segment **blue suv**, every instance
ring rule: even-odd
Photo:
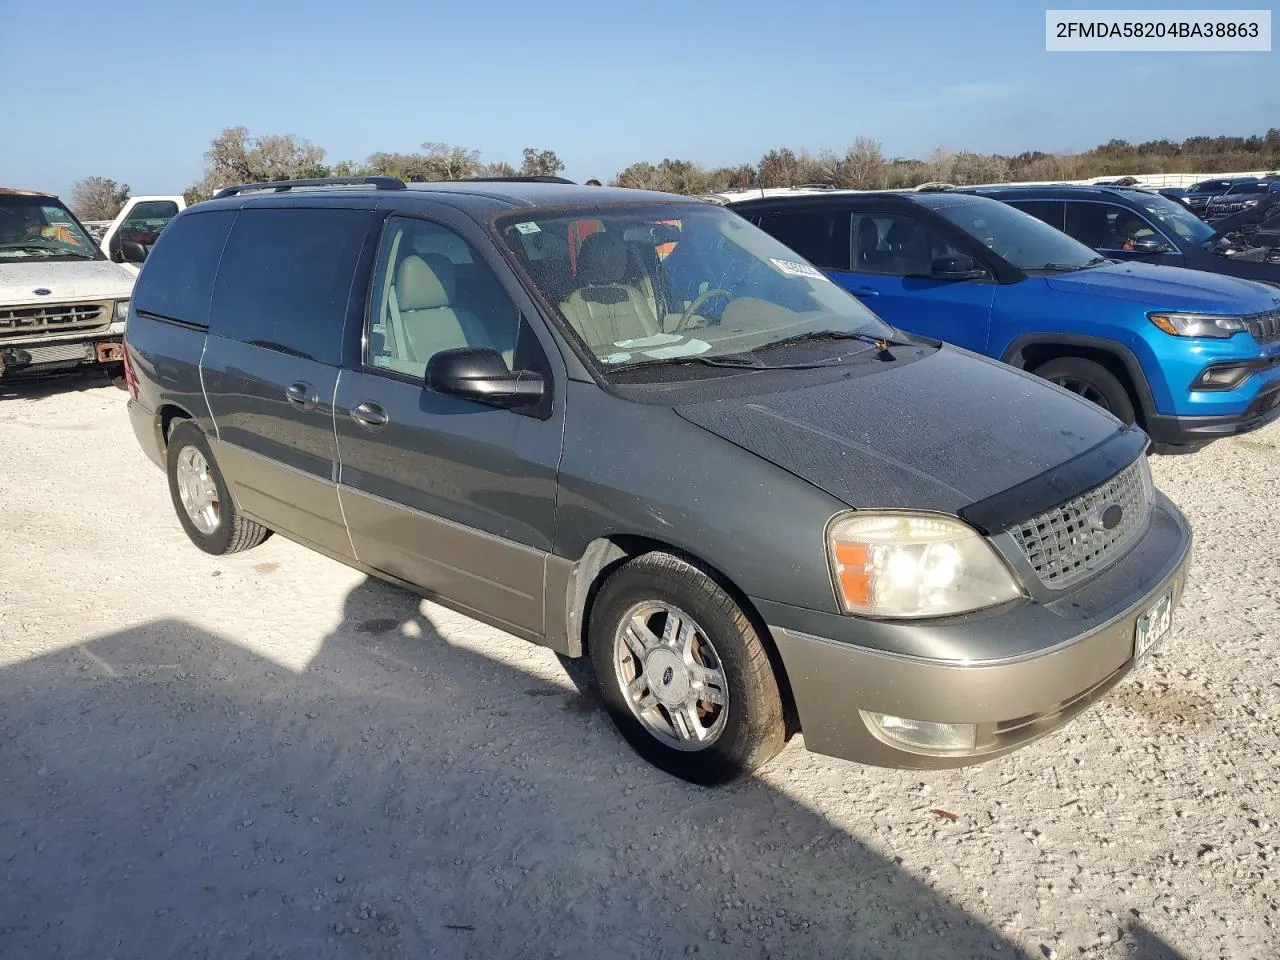
[[[1004,360],[1090,399],[1124,421],[1144,427],[1158,452],[1187,452],[1222,436],[1247,432],[1280,417],[1280,290],[1260,283],[1174,267],[1110,260],[1030,215],[993,199],[960,193],[825,191],[722,201],[812,262],[892,325]]]

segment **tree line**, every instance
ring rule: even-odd
[[[1011,156],[936,148],[923,159],[886,156],[877,140],[859,136],[845,152],[772,149],[755,162],[713,168],[683,159],[633,162],[607,182],[617,186],[696,194],[743,188],[818,185],[857,189],[899,189],[936,181],[962,185],[1023,180],[1074,180],[1113,175],[1159,173],[1201,173],[1280,168],[1280,128],[1270,128],[1265,134],[1246,137],[1191,137],[1179,142],[1164,139],[1133,143],[1118,138],[1078,154],[1029,151]],[[227,128],[210,142],[202,179],[184,192],[189,203],[207,198],[222,187],[239,183],[319,177],[385,175],[413,182],[500,176],[558,175],[566,166],[553,150],[525,147],[519,168],[503,161],[485,162],[477,150],[436,142],[424,143],[419,151],[410,153],[375,152],[363,161],[328,162],[325,149],[294,135],[253,135],[243,126]],[[75,185],[72,206],[83,219],[98,220],[116,216],[130,189],[106,178],[90,177]]]

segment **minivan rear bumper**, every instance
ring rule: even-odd
[[[153,411],[148,410],[135,399],[131,398],[126,402],[131,424],[136,437],[144,452],[159,468],[164,469],[164,446],[159,419]]]
[[[1115,576],[1133,584],[1132,592],[1099,616],[1075,620],[1053,616],[1069,631],[1067,636],[1045,636],[1043,648],[1001,660],[956,661],[918,657],[812,635],[792,628],[769,626],[793,694],[807,750],[877,766],[930,769],[970,765],[1005,754],[1055,730],[1097,701],[1142,662],[1134,657],[1138,621],[1168,594],[1176,608],[1183,591],[1191,554],[1191,534],[1180,514],[1171,505],[1161,523],[1175,548],[1139,583],[1130,571],[1111,571]],[[942,752],[908,747],[883,733],[870,717],[872,713],[935,724],[975,724],[975,746]],[[976,620],[968,630],[987,632],[1001,628],[997,618]],[[866,622],[872,638],[877,625]]]

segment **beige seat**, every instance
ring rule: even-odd
[[[398,315],[396,325],[404,341],[411,360],[424,365],[435,353],[452,348],[494,346],[481,323],[469,310],[455,308],[454,265],[441,254],[410,254],[403,259],[397,271],[395,285],[395,301]]]
[[[586,237],[578,256],[578,280],[582,285],[561,304],[561,311],[590,348],[600,354],[612,352],[611,345],[618,341],[647,337],[661,332],[653,309],[640,290],[625,282],[627,271],[627,251],[622,239],[608,233],[596,233]]]

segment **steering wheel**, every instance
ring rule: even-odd
[[[688,325],[692,317],[696,314],[698,309],[709,300],[717,296],[732,298],[731,292],[721,288],[707,290],[699,294],[687,307],[676,324],[672,332],[677,333],[682,332]]]

